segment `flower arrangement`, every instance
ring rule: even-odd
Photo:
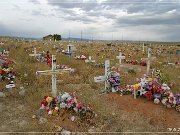
[[[111,71],[107,77],[107,81],[108,81],[111,88],[112,92],[117,92],[119,89],[120,83],[121,81],[119,73],[113,71],[112,73]]]
[[[131,91],[133,93],[135,90],[137,95],[138,96],[142,96],[146,97],[147,100],[153,100],[154,103],[157,104],[161,103],[167,107],[168,108],[175,108],[176,110],[176,111],[180,112],[180,94],[177,94],[173,95],[169,86],[165,83],[161,84],[160,82],[159,84],[159,79],[161,75],[157,74],[154,79],[146,76],[143,78],[137,80],[138,82],[137,84],[131,85],[127,85],[126,87],[126,91]]]
[[[60,111],[60,109],[66,109],[64,110],[74,111],[74,112],[79,114],[81,118],[87,116],[85,115],[89,114],[93,115],[95,113],[92,111],[92,107],[91,105],[87,105],[83,104],[79,101],[78,102],[78,97],[77,97],[73,94],[72,94],[65,92],[64,94],[58,93],[60,94],[56,97],[55,98],[50,96],[44,96],[44,97],[40,104],[40,108],[46,110],[48,115],[59,115]]]

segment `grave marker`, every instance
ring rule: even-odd
[[[124,57],[120,51],[119,56],[116,56],[116,59],[119,59],[119,65],[121,65],[123,59],[125,59],[125,55]]]
[[[94,81],[97,82],[105,82],[105,91],[109,88],[109,84],[107,82],[107,77],[110,72],[110,62],[111,61],[107,60],[105,62],[105,75],[103,76],[94,77]]]
[[[151,50],[152,49],[148,48],[148,54],[147,67],[147,73],[145,74],[149,75],[150,67],[151,54]]]
[[[141,60],[146,60],[147,62],[147,68],[146,75],[149,75],[150,67],[150,61],[152,60],[156,60],[156,57],[151,57],[151,52],[152,54],[151,48],[148,48],[148,58],[141,58]]]
[[[57,89],[56,83],[57,81],[57,74],[60,74],[68,72],[62,69],[56,70],[56,60],[55,55],[52,55],[52,69],[50,70],[41,71],[37,71],[36,74],[47,75],[52,75],[52,96],[55,97],[56,97]]]
[[[37,54],[36,47],[34,47],[34,52],[33,50],[34,54],[29,54],[29,56],[36,57],[41,55],[42,54]]]
[[[75,53],[76,51],[76,47],[73,45],[67,45],[67,51],[65,53],[69,55],[71,55]]]

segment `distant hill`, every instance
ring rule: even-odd
[[[34,38],[22,37],[12,37],[18,39],[31,40],[42,40],[42,38]]]

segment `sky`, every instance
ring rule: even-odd
[[[112,40],[119,40],[154,41],[180,41],[180,0],[0,0],[0,36],[12,36],[41,38],[44,36],[51,34],[60,34],[64,38],[68,38],[70,32],[70,37],[81,37],[81,31],[83,38],[93,39]]]

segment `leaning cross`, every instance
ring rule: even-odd
[[[116,56],[116,59],[119,59],[119,64],[121,65],[122,62],[121,62],[124,58],[125,60],[125,55],[124,57],[120,51],[119,56]]]
[[[37,71],[36,74],[48,75],[52,75],[52,96],[55,97],[56,97],[57,89],[56,83],[57,79],[57,74],[61,74],[69,72],[62,69],[56,70],[56,60],[55,55],[52,55],[52,69],[50,70],[41,71]]]
[[[105,82],[105,91],[109,88],[109,84],[107,82],[107,77],[110,72],[110,62],[111,61],[107,60],[105,62],[105,75],[103,76],[94,77],[94,81],[97,82]]]

